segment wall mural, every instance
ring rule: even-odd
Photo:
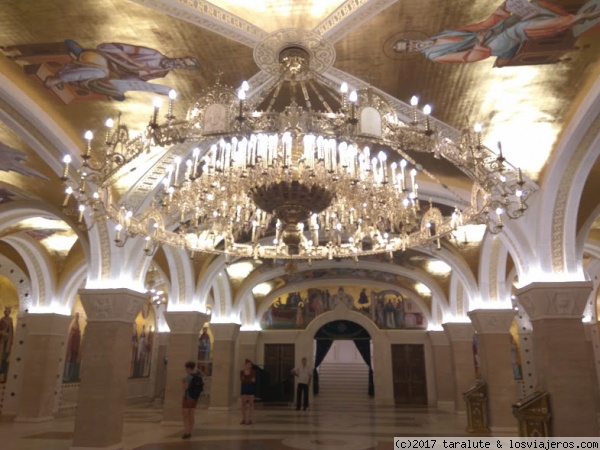
[[[14,337],[16,324],[17,314],[19,310],[19,299],[17,289],[8,278],[0,275],[0,312],[2,315],[0,318],[0,384],[6,383],[9,367],[11,350],[14,342]]]
[[[180,69],[198,70],[201,65],[196,58],[190,56],[180,57],[169,57],[154,49],[142,46],[122,43],[102,43],[93,48],[85,48],[74,40],[68,39],[63,42],[20,45],[1,48],[2,52],[22,65],[26,74],[33,76],[41,82],[66,104],[76,100],[96,100],[110,98],[119,101],[125,100],[126,91],[147,91],[167,96],[171,86],[148,82],[151,80],[167,76],[171,70]]]
[[[340,303],[345,304],[349,309],[359,312],[372,320],[380,329],[426,329],[427,324],[423,314],[413,301],[405,297],[398,291],[391,289],[378,291],[370,288],[333,286],[321,288],[310,288],[286,294],[275,299],[269,306],[261,320],[261,328],[266,329],[304,329],[315,318],[324,312],[332,310]]]
[[[0,170],[8,172],[12,171],[27,176],[31,176],[47,180],[49,179],[39,172],[25,165],[27,158],[25,153],[17,149],[11,147],[0,142],[0,160],[2,163],[0,166]]]
[[[577,50],[575,43],[580,35],[598,28],[600,21],[600,0],[592,0],[581,4],[575,12],[568,11],[557,3],[545,0],[530,2],[526,0],[506,0],[486,19],[477,23],[443,31],[427,39],[399,39],[391,46],[396,53],[410,53],[419,52],[431,61],[450,63],[467,63],[479,61],[496,56],[495,67],[557,63],[566,52]]]
[[[75,383],[80,381],[83,341],[87,320],[86,314],[80,299],[79,295],[76,295],[72,310],[73,319],[69,327],[66,349],[65,362],[63,373],[63,383]]]
[[[131,347],[131,354],[129,376],[131,378],[137,378],[148,377],[150,374],[150,370],[155,332],[156,328],[156,315],[151,302],[147,302],[143,307],[132,326]]]
[[[205,376],[212,376],[212,345],[213,339],[212,334],[209,326],[205,326],[202,330],[199,337],[198,345],[197,366],[201,373]]]

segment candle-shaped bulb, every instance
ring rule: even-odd
[[[87,130],[84,135],[84,137],[87,141],[91,141],[93,139],[93,135],[92,131],[88,130]]]
[[[345,82],[344,81],[341,85],[340,90],[342,94],[346,94],[348,91],[348,84]]]
[[[246,99],[246,91],[245,91],[242,89],[241,88],[238,92],[238,98],[241,102],[242,101]]]
[[[200,149],[197,147],[195,148],[194,148],[192,153],[194,158],[198,158],[198,157],[200,153]]]
[[[177,98],[177,92],[173,89],[171,89],[168,94],[169,99],[172,101],[176,100]]]
[[[83,220],[83,214],[85,210],[85,206],[83,205],[79,205],[78,209],[79,211],[78,221],[80,224]]]
[[[158,97],[155,97],[153,100],[153,104],[154,108],[159,109],[162,105],[162,99]]]
[[[503,213],[504,212],[502,208],[500,208],[500,207],[496,209],[496,214],[499,216],[501,216]]]
[[[397,166],[397,163],[396,162],[392,162],[391,164],[391,168],[394,170],[396,170]]]
[[[69,166],[72,160],[70,155],[65,155],[63,158],[64,165],[64,169],[62,179],[65,180],[66,180],[68,176]]]
[[[412,96],[410,102],[411,106],[416,107],[418,105],[419,99],[417,96]]]
[[[382,151],[380,151],[378,155],[379,162],[380,161],[382,162],[386,161],[387,157],[387,155]]]
[[[357,93],[356,91],[352,91],[350,94],[348,99],[349,101],[354,103],[357,102],[358,98]]]
[[[476,123],[474,126],[474,131],[477,133],[481,133],[482,131],[482,125],[480,123]]]
[[[403,168],[405,168],[407,164],[407,161],[403,159],[402,159],[400,163],[400,166]]]
[[[243,81],[242,86],[241,84],[241,89],[244,91],[248,91],[250,87],[248,82],[247,81]]]
[[[111,128],[114,126],[114,120],[112,118],[108,118],[105,123],[105,126],[110,129]]]
[[[423,113],[426,115],[430,115],[432,110],[431,106],[427,104],[428,105],[425,105],[423,109]]]

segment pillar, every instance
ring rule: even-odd
[[[154,368],[155,374],[155,379],[153,397],[156,404],[164,404],[167,370],[169,334],[168,332],[159,332],[155,334],[156,338],[155,343],[158,345],[157,352],[156,364]]]
[[[549,392],[552,419],[551,424],[553,436],[598,436],[598,428],[592,386],[593,380],[590,360],[586,346],[582,318],[585,307],[592,290],[592,282],[584,281],[578,282],[553,282],[533,283],[518,290],[517,295],[519,302],[529,316],[533,329],[533,360],[539,386]]]
[[[473,357],[473,349],[472,344],[473,340],[474,328],[471,323],[445,323],[443,327],[450,344],[450,348],[452,359],[452,370],[454,385],[454,409],[457,414],[466,414],[466,406],[462,394],[475,385],[475,371]]]
[[[512,412],[512,406],[518,399],[517,385],[514,377],[512,355],[512,346],[510,330],[516,312],[512,309],[480,310],[469,311],[468,315],[473,324],[478,336],[478,352],[481,375],[487,385],[489,426],[491,431],[495,436],[502,432],[512,436],[517,436],[518,426],[517,421]]]
[[[196,311],[180,311],[172,312],[166,311],[165,318],[170,330],[168,341],[165,393],[162,425],[176,425],[181,426],[182,422],[181,404],[183,396],[182,381],[185,375],[185,363],[189,361],[197,362],[198,356],[198,348],[200,331],[206,322],[210,320],[210,316]]]
[[[229,410],[233,401],[234,391],[234,385],[239,387],[239,377],[234,378],[234,372],[236,341],[239,333],[240,325],[233,323],[212,323],[211,328],[214,337],[213,366],[212,381],[210,400],[210,409],[223,410]]]
[[[28,314],[27,319],[28,336],[25,345],[25,354],[23,375],[22,379],[23,387],[17,415],[14,421],[21,422],[41,422],[53,419],[53,413],[55,397],[60,394],[56,388],[57,382],[62,376],[62,361],[65,356],[68,328],[72,319],[71,317],[52,313],[45,314]]]
[[[434,370],[437,398],[437,407],[454,407],[454,377],[452,367],[452,355],[449,341],[444,331],[429,331],[428,334],[432,344],[434,364],[435,370]]]
[[[78,395],[78,401],[72,449],[114,449],[122,447],[123,413],[127,389],[131,351],[130,343],[132,323],[148,299],[148,295],[124,288],[106,289],[80,290],[79,294],[87,317],[87,324],[83,341],[83,357],[81,367],[81,380]]]

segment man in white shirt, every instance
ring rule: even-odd
[[[312,371],[307,365],[307,358],[303,357],[301,360],[301,366],[293,369],[292,372],[293,375],[298,378],[297,390],[296,397],[296,410],[300,410],[301,403],[302,401],[303,410],[307,410],[308,406],[309,388],[312,377]]]

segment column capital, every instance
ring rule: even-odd
[[[116,289],[82,289],[78,291],[87,317],[87,322],[121,322],[132,323],[141,310],[144,304],[150,299],[148,293],[143,293],[125,288],[118,288]]]
[[[444,330],[430,330],[429,332],[428,330],[428,335],[433,346],[448,346],[449,344],[448,336]]]
[[[444,323],[443,327],[447,337],[450,342],[461,341],[472,341],[475,330],[471,323],[465,323],[454,322],[450,323]]]
[[[478,334],[492,334],[509,333],[516,312],[512,309],[478,309],[468,312],[468,315],[474,327]]]
[[[165,319],[169,327],[171,334],[194,334],[199,335],[202,328],[210,319],[209,315],[196,311],[166,311],[164,314]]]
[[[531,321],[546,319],[581,319],[587,302],[592,291],[593,285],[592,281],[576,281],[572,282],[546,282],[532,283],[518,290],[516,294],[520,304],[528,314]]]
[[[46,336],[57,336],[64,337],[73,318],[71,316],[67,316],[54,313],[30,313],[23,316],[27,327],[27,333],[31,336],[35,335]]]
[[[255,345],[257,341],[260,331],[256,330],[240,330],[239,334],[239,338],[240,344],[247,345]]]
[[[239,333],[240,328],[240,324],[234,323],[211,323],[211,330],[213,334],[215,341],[232,341],[236,339]]]

